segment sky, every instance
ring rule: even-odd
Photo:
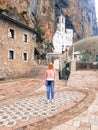
[[[98,21],[98,0],[95,0],[95,5],[96,11],[97,23]]]

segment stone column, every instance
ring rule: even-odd
[[[57,59],[55,60],[54,61],[54,68],[56,72],[56,79],[58,82],[59,78],[59,60]]]
[[[76,71],[76,62],[77,61],[73,60],[71,62],[70,68],[70,72],[75,71]]]
[[[59,79],[59,70],[55,70],[56,74],[56,81],[60,80]]]

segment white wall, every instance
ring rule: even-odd
[[[63,50],[64,51],[67,46],[71,46],[73,42],[73,30],[71,29],[66,29],[66,33],[65,30],[65,18],[62,14],[60,17],[59,15],[59,22],[57,26],[58,27],[53,37],[53,40],[54,52],[58,53],[62,53],[62,48]]]

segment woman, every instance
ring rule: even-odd
[[[53,103],[54,101],[54,91],[55,77],[55,73],[53,65],[53,63],[49,63],[48,68],[45,73],[45,78],[47,91],[47,98],[49,103],[50,101],[51,99]]]

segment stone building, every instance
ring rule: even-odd
[[[28,27],[28,26],[21,23],[2,14],[0,14],[0,78],[13,78],[29,76],[31,71],[33,67],[34,57],[34,37],[35,33],[32,28]]]

